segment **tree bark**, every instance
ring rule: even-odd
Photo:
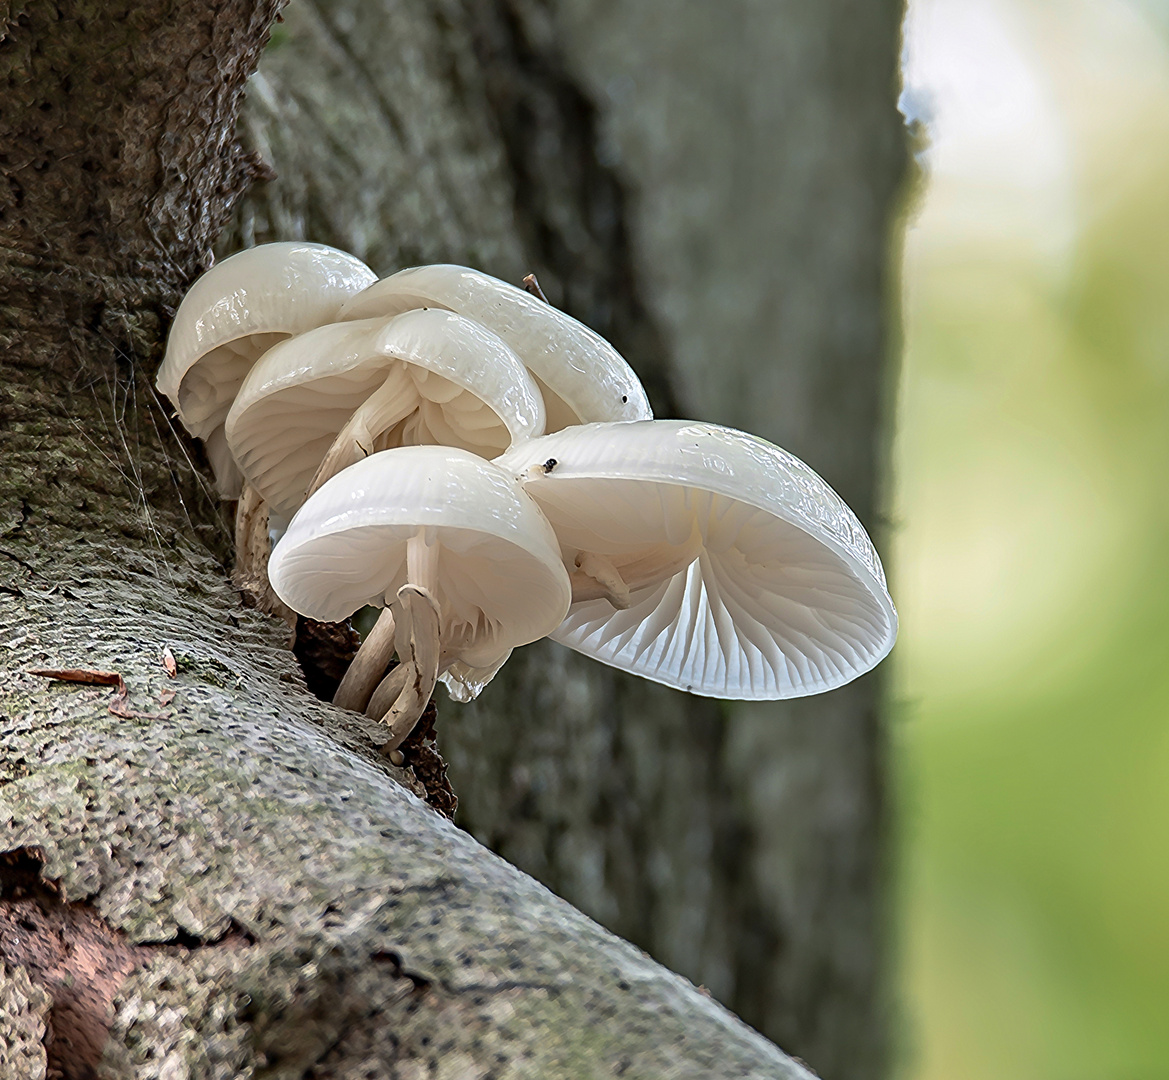
[[[0,329],[0,651],[3,664],[0,734],[0,1049],[5,1077],[393,1077],[808,1076],[805,1071],[699,991],[611,935],[426,808],[407,788],[412,779],[380,759],[369,724],[310,696],[276,622],[242,607],[225,573],[230,530],[212,494],[199,448],[179,433],[151,389],[165,325],[239,193],[261,166],[233,143],[238,100],[277,5],[253,0],[196,5],[29,0],[0,11]],[[474,133],[460,109],[416,97],[399,102],[418,161],[428,162],[439,208],[419,214],[448,229],[484,197],[443,149]],[[421,65],[446,55],[398,27]]]
[[[687,68],[686,37],[711,29],[679,20],[672,60],[643,64],[645,109],[597,112],[581,82],[599,95],[622,27],[604,7],[408,0],[389,6],[325,0],[295,5],[267,50],[236,148],[231,120],[275,6],[236,1],[209,12],[166,6],[74,3],[0,8],[0,305],[0,651],[5,669],[0,851],[17,852],[0,873],[9,916],[26,900],[71,927],[91,912],[130,953],[134,972],[115,992],[105,1075],[414,1075],[433,1064],[444,1075],[802,1075],[802,1071],[720,1009],[440,822],[403,790],[415,781],[378,758],[368,727],[309,698],[276,624],[240,607],[224,576],[230,537],[196,446],[174,429],[150,388],[165,324],[238,195],[272,160],[280,176],[243,204],[223,245],[304,235],[358,252],[383,273],[417,261],[466,261],[516,281],[534,269],[550,298],[616,341],[642,375],[659,415],[702,415],[760,431],[806,456],[871,522],[886,219],[900,159],[890,100],[896,11],[881,5],[839,57],[831,20],[785,8],[768,27],[818,26],[807,64],[794,48],[781,99],[810,94],[802,139],[827,118],[823,154],[812,154],[777,221],[775,269],[728,243],[711,262],[684,255],[707,234],[679,229],[644,208],[705,183],[634,147],[656,129],[652,112],[686,83],[700,96],[711,77]],[[800,1050],[832,1077],[879,1075],[879,738],[872,681],[830,696],[831,705],[743,714],[631,680],[550,645],[519,654],[475,708],[443,708],[443,734],[470,829],[500,852]],[[105,1025],[103,979],[28,956],[0,967],[1,1037],[22,1069],[81,1069],[76,1010]],[[700,322],[701,290],[775,306],[791,287],[789,363],[761,376],[769,388],[736,414],[732,389],[756,378],[739,358],[774,349],[768,319],[731,343]],[[28,676],[28,666],[106,667],[126,674],[130,699]],[[711,371],[734,372],[720,400],[701,397]],[[813,215],[797,195],[826,186],[832,197]],[[61,987],[93,984],[70,1012]],[[165,645],[180,659],[173,682],[160,664]],[[697,125],[686,153],[702,153],[708,127]],[[832,241],[821,251],[816,223],[832,220]],[[728,24],[745,34],[747,5]]]
[[[658,0],[528,0],[359,3],[354,0],[307,0],[291,9],[279,44],[266,52],[245,112],[245,135],[280,175],[251,194],[226,245],[307,235],[361,253],[381,274],[421,261],[469,262],[515,283],[534,270],[550,299],[613,340],[645,380],[657,415],[711,419],[761,434],[803,457],[833,484],[877,535],[895,289],[887,269],[905,149],[895,98],[901,4],[733,2],[679,5]],[[441,707],[440,738],[461,803],[458,821],[500,854],[715,996],[834,1080],[869,1080],[886,1072],[884,747],[877,675],[820,698],[772,705],[718,704],[648,685],[547,643],[520,650],[475,705]]]

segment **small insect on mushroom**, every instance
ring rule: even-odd
[[[518,478],[553,526],[572,585],[572,609],[552,638],[605,663],[705,697],[772,699],[806,695],[840,686],[876,665],[894,644],[897,619],[878,557],[862,526],[836,493],[802,462],[767,442],[731,429],[677,420],[583,425],[516,445],[495,462]],[[551,451],[559,465],[551,475],[540,463]]]
[[[541,464],[531,466],[529,471],[536,475],[546,475],[550,473],[554,470],[558,463],[555,458],[550,458]]]
[[[512,648],[551,634],[567,612],[572,593],[552,530],[539,510],[504,470],[468,452],[450,447],[420,446],[386,450],[353,465],[326,482],[297,513],[274,553],[268,569],[273,589],[292,609],[321,621],[338,621],[366,604],[386,607],[390,614],[378,621],[356,658],[380,680],[395,649],[401,661],[372,696],[363,690],[345,700],[346,707],[370,710],[388,726],[387,753],[408,735],[425,707],[438,677],[449,673],[462,692],[476,693],[502,665]]]

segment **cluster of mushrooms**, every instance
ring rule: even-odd
[[[278,536],[266,567],[271,589],[288,608],[314,619],[335,623],[370,605],[383,609],[338,688],[334,702],[384,722],[388,754],[411,732],[440,679],[457,701],[471,700],[492,679],[514,648],[546,636],[620,669],[696,694],[735,699],[779,699],[830,690],[869,670],[891,650],[898,624],[879,558],[863,527],[837,494],[797,458],[756,437],[707,423],[654,420],[638,377],[609,343],[538,295],[467,268],[444,264],[411,268],[380,280],[356,257],[321,245],[295,242],[255,246],[221,262],[195,282],[177,312],[157,381],[189,431],[204,441],[222,497],[240,499],[240,512],[266,506],[263,541]]]

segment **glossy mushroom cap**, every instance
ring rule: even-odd
[[[442,307],[479,322],[505,341],[531,371],[544,397],[547,415],[546,430],[552,432],[570,425],[590,422],[648,419],[653,416],[639,379],[618,352],[598,334],[553,306],[522,289],[475,270],[447,263],[405,269],[372,285],[346,303],[338,317],[345,320],[392,315],[419,307]]]
[[[273,589],[293,610],[322,621],[339,621],[364,605],[388,606],[409,579],[408,544],[420,536],[434,555],[433,579],[425,585],[440,607],[443,667],[458,663],[471,670],[496,667],[513,647],[544,637],[559,625],[570,604],[570,589],[551,527],[517,484],[494,464],[465,451],[447,447],[423,446],[392,449],[361,461],[329,480],[305,503],[274,550],[268,570]]]
[[[700,695],[744,699],[777,699],[811,694],[844,685],[879,662],[894,644],[897,620],[880,561],[862,525],[835,492],[797,458],[762,440],[725,427],[680,421],[655,421],[626,424],[592,424],[519,444],[495,462],[518,479],[550,519],[574,582],[595,562],[594,577],[612,582],[604,588],[628,607],[619,611],[604,597],[576,602],[553,639],[615,667]]]
[[[471,321],[446,310],[414,310],[396,317],[329,324],[276,345],[254,366],[240,390],[226,421],[226,439],[237,462],[277,515],[290,517],[305,500],[307,489],[337,436],[360,408],[363,434],[337,464],[340,469],[367,454],[407,444],[441,444],[465,449],[484,457],[495,457],[515,441],[542,433],[545,414],[540,394],[522,363],[498,337]]]
[[[257,246],[230,256],[202,275],[185,295],[174,318],[156,385],[172,402],[182,422],[192,434],[204,440],[224,495],[238,496],[238,475],[228,453],[222,428],[232,401],[255,360],[278,341],[333,320],[344,301],[376,280],[372,271],[354,256],[323,245],[300,242],[282,242]]]

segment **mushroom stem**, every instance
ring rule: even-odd
[[[686,542],[679,544],[662,544],[620,564],[620,573],[632,592],[665,581],[685,569],[701,554],[703,547],[703,538],[696,524]]]
[[[376,451],[378,438],[410,414],[416,406],[416,394],[409,392],[409,376],[397,368],[353,413],[335,438],[313,477],[306,491],[306,497],[315,493],[323,484],[345,468]]]
[[[418,530],[407,542],[407,583],[425,590],[429,600],[434,603],[433,597],[438,593],[438,572],[439,546],[432,531],[424,528]],[[397,595],[402,599],[402,589]],[[400,660],[405,658],[399,653]]]
[[[365,711],[366,716],[379,721],[392,707],[404,688],[410,670],[408,664],[398,663],[380,682],[371,697]]]
[[[578,569],[569,575],[572,586],[572,602],[576,603],[584,600],[605,599],[616,609],[623,610],[629,607],[630,601],[629,587],[611,560],[602,555],[592,552],[579,552],[574,561]]]
[[[387,754],[396,749],[412,731],[430,700],[437,681],[441,657],[440,610],[431,593],[424,588],[408,583],[400,588],[394,606],[397,623],[396,637],[398,654],[405,672],[401,677],[402,689],[387,712],[379,719],[389,728],[387,740],[381,749]]]
[[[236,510],[235,529],[235,565],[232,577],[235,586],[252,597],[257,607],[282,619],[291,629],[296,627],[296,613],[275,596],[268,581],[267,568],[271,550],[269,531],[269,508],[256,488],[244,480]]]
[[[695,524],[687,541],[679,544],[663,544],[623,558],[619,566],[611,558],[596,552],[579,552],[575,559],[576,570],[570,574],[573,603],[604,598],[616,609],[623,610],[630,607],[630,593],[661,583],[687,568],[701,553],[703,542],[701,532]]]
[[[332,702],[339,707],[359,711],[364,710],[375,688],[384,675],[393,655],[395,646],[395,618],[391,607],[385,607],[358,650],[336,692]]]
[[[268,533],[268,509],[260,493],[249,483],[245,482],[237,502],[235,520],[235,564],[233,580],[237,587],[258,595],[261,590],[256,586],[260,582],[267,583],[266,565],[270,549]]]

